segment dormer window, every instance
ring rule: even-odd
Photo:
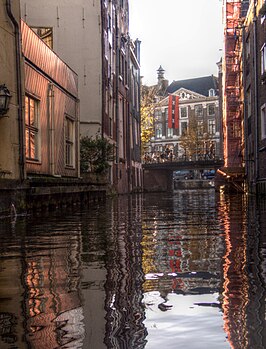
[[[211,97],[215,96],[215,90],[213,89],[209,89],[209,97]]]

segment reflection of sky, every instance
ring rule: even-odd
[[[190,295],[183,296],[172,293],[167,295],[167,302],[161,297],[159,292],[147,292],[144,296],[144,301],[146,309],[145,313],[146,317],[145,324],[148,332],[146,349],[162,349],[163,346],[168,349],[175,349],[179,348],[186,349],[204,349],[208,348],[223,349],[229,349],[230,345],[226,340],[226,336],[223,330],[223,322],[222,313],[218,306],[206,306],[206,304],[219,304],[218,298],[218,294]],[[157,306],[161,303],[171,306],[165,311],[161,311]],[[199,303],[204,305],[196,305]]]

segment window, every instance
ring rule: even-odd
[[[261,139],[265,139],[266,137],[266,104],[264,104],[261,108]]]
[[[42,27],[36,28],[38,27],[32,27],[31,29],[52,49],[53,49],[53,29],[49,27]]]
[[[166,123],[167,137],[169,138],[173,137],[173,128],[168,128],[168,123]]]
[[[215,90],[214,89],[210,89],[209,92],[209,97],[211,97],[215,96]]]
[[[204,130],[204,128],[203,121],[199,121],[197,127],[197,133],[199,136],[203,136]]]
[[[162,136],[162,126],[163,125],[160,124],[156,125],[155,136],[157,138],[161,138]]]
[[[261,50],[261,74],[262,76],[265,72],[266,74],[266,44],[264,44]]]
[[[38,160],[39,156],[39,137],[40,135],[38,126],[39,122],[39,101],[30,97],[26,95],[25,100],[25,131],[26,153],[26,158],[30,160]]]
[[[183,118],[187,118],[187,108],[185,107],[181,107],[180,110],[180,117]]]
[[[215,105],[213,104],[208,104],[207,108],[208,114],[209,115],[214,115],[215,113]]]
[[[65,165],[73,167],[74,165],[74,121],[71,117],[67,116],[65,118]]]
[[[154,112],[155,121],[161,121],[162,119],[162,113],[160,109],[156,109]]]
[[[214,135],[216,131],[215,122],[215,120],[208,120],[208,132],[210,135]]]
[[[181,125],[181,134],[184,135],[186,134],[188,125],[187,122],[182,122]]]
[[[202,116],[203,116],[203,106],[201,105],[195,105],[195,115],[199,117]]]

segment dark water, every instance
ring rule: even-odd
[[[151,349],[171,348],[194,349],[266,349],[265,303],[266,259],[266,201],[257,202],[244,196],[228,196],[208,190],[204,191],[181,191],[173,196],[153,195],[121,197],[86,209],[35,217],[19,217],[15,220],[1,219],[0,227],[0,349],[53,349],[57,348],[86,349],[136,349],[140,348]]]

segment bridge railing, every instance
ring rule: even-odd
[[[212,160],[213,161],[218,161],[223,159],[210,153],[208,154],[196,154],[192,156],[188,156],[184,155],[180,156],[177,156],[171,153],[164,152],[164,153],[155,152],[153,153],[145,153],[144,157],[142,159],[142,163],[145,164],[165,163],[174,162],[187,162],[194,161],[192,162],[199,161],[208,161]]]

